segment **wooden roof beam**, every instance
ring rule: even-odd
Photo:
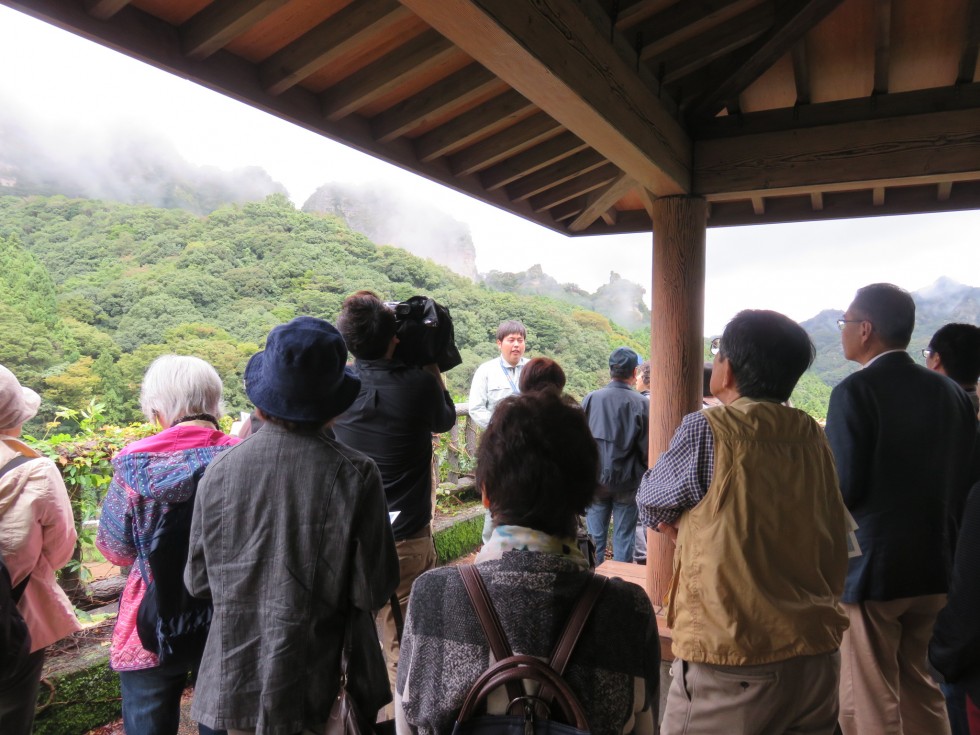
[[[521,201],[545,191],[550,187],[566,182],[582,174],[600,167],[606,163],[606,159],[593,150],[589,149],[564,159],[525,177],[506,187],[506,195],[513,201]]]
[[[951,194],[952,194],[953,182],[949,181],[941,182],[937,185],[937,201],[949,201]]]
[[[716,201],[747,199],[755,193],[766,197],[809,192],[816,187],[825,192],[861,188],[886,187],[980,179],[980,109],[967,109],[827,125],[697,142],[695,150],[695,192]]]
[[[763,4],[749,11],[738,18],[713,29],[670,51],[650,61],[652,68],[663,68],[662,82],[666,84],[671,84],[754,41],[771,27],[775,17],[773,7],[768,4]]]
[[[782,0],[777,6],[776,23],[770,31],[744,51],[733,68],[725,72],[691,107],[688,114],[690,119],[704,119],[713,117],[742,93],[745,89],[798,43],[808,31],[840,4],[843,0]]]
[[[639,55],[642,61],[647,61],[724,24],[739,23],[737,16],[761,4],[764,0],[703,0],[699,2],[678,2],[631,30],[641,35],[643,42]]]
[[[455,175],[467,175],[475,173],[532,147],[537,144],[554,137],[562,130],[559,124],[543,113],[538,113],[469,147],[450,157],[450,167]]]
[[[977,209],[980,204],[980,181],[957,183],[948,200],[937,202],[935,196],[935,186],[907,186],[890,189],[886,201],[879,207],[873,206],[868,190],[852,190],[826,194],[822,210],[814,211],[807,196],[778,197],[768,200],[766,214],[762,217],[755,215],[748,201],[715,202],[708,223],[709,228],[791,222],[805,222],[862,217],[902,215],[920,213]],[[625,211],[616,226],[617,230],[624,225]],[[599,234],[599,230],[591,228],[585,234]],[[636,222],[629,222],[635,229],[639,229]]]
[[[610,41],[592,21],[595,11],[588,13],[582,7],[591,0],[551,0],[546,3],[516,3],[511,0],[401,0],[420,17],[571,132],[579,137],[642,185],[659,194],[682,194],[690,190],[691,143],[685,131],[634,68],[629,66]]]
[[[433,31],[426,31],[356,72],[322,93],[321,98],[324,117],[333,121],[343,118],[391,91],[407,79],[440,65],[458,53],[450,42]]]
[[[980,0],[969,0],[968,12],[966,45],[960,59],[957,80],[957,84],[968,84],[974,81],[980,47]]]
[[[595,191],[588,195],[583,211],[568,225],[569,230],[577,232],[583,230],[601,217],[631,190],[635,187],[635,183],[625,174],[621,173],[604,188]]]
[[[892,0],[874,0],[874,18],[875,30],[874,34],[875,56],[873,95],[887,94],[889,86],[891,23]]]
[[[129,3],[130,0],[85,0],[85,8],[89,15],[100,20],[107,20],[118,12]]]
[[[482,172],[479,177],[486,190],[493,191],[572,155],[589,147],[572,133],[562,133],[524,153],[507,159]]]
[[[527,116],[535,107],[518,93],[513,91],[507,91],[441,126],[421,136],[413,142],[419,159],[426,162],[457,152],[477,140],[488,136],[512,125]]]
[[[980,109],[980,82],[956,87],[937,88],[862,98],[797,106],[793,108],[747,113],[737,118],[718,117],[704,121],[693,127],[693,136],[699,140],[741,136],[866,121],[883,120],[920,113],[924,110],[947,111]]]
[[[180,27],[181,45],[184,55],[194,59],[204,59],[225,47],[228,43],[284,5],[289,0],[217,0],[209,4]]]
[[[540,213],[562,203],[579,196],[599,189],[616,180],[621,172],[612,164],[606,164],[572,179],[532,197],[528,201],[533,211]]]
[[[357,48],[369,45],[374,39],[387,32],[390,27],[412,14],[396,0],[376,0],[369,3],[352,3],[271,56],[259,66],[259,74],[264,88],[271,94],[278,95]]]
[[[382,142],[387,142],[403,135],[423,124],[432,117],[440,115],[466,104],[490,91],[503,92],[506,86],[486,69],[475,63],[469,65],[434,84],[373,118],[372,127],[377,139]]]

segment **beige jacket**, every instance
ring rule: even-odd
[[[55,571],[65,565],[71,558],[77,537],[68,495],[60,473],[52,461],[39,455],[17,439],[0,434],[0,468],[19,454],[38,458],[19,466],[0,477],[0,551],[15,586],[30,573],[31,577],[18,606],[30,630],[32,652],[44,648],[80,628],[70,601],[55,579]]]
[[[839,604],[847,566],[845,514],[832,455],[820,426],[803,412],[777,404],[740,398],[730,405],[704,410],[714,437],[715,459],[712,481],[703,500],[680,519],[668,612],[675,656],[688,661],[731,666],[756,665],[833,651],[838,648],[848,621]]]

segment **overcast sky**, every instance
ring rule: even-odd
[[[9,9],[0,6],[0,104],[35,126],[61,131],[75,129],[68,142],[84,145],[86,137],[123,126],[168,139],[180,155],[194,163],[228,169],[258,165],[285,186],[297,207],[320,185],[333,181],[364,183],[382,181],[436,206],[470,226],[477,252],[477,270],[524,270],[537,263],[560,282],[573,282],[591,291],[607,281],[611,270],[648,288],[651,272],[651,236],[647,234],[593,238],[568,238],[406,172],[198,86]],[[729,318],[741,308],[772,308],[801,321],[826,308],[845,309],[857,287],[874,281],[889,281],[914,291],[945,275],[969,285],[980,286],[980,212],[941,214],[708,230],[705,334],[718,334]]]

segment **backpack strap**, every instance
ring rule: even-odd
[[[479,572],[474,565],[465,564],[458,567],[467,594],[490,646],[491,651],[496,661],[501,661],[514,655],[485,585]],[[523,694],[523,688],[518,681],[510,681],[506,683],[508,700],[513,701],[520,698]]]
[[[559,676],[563,675],[569,659],[577,643],[585,624],[607,581],[606,577],[598,574],[592,573],[583,593],[571,614],[551,656],[550,665],[557,672]]]
[[[19,454],[14,457],[2,467],[0,467],[0,477],[12,470],[36,458]],[[17,586],[11,588],[11,598],[16,605],[20,600],[32,575],[28,574]]]
[[[14,457],[1,468],[0,469],[0,476],[1,476],[21,465],[36,458],[19,454]]]

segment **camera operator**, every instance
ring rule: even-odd
[[[445,432],[454,426],[456,419],[455,407],[436,364],[414,367],[393,358],[398,339],[395,313],[372,292],[359,290],[344,301],[337,325],[355,359],[354,370],[361,381],[360,391],[353,405],[334,422],[333,430],[337,440],[363,453],[375,461],[381,473],[389,511],[399,513],[392,524],[400,566],[400,578],[397,595],[404,614],[413,581],[423,572],[435,566],[436,558],[430,524],[432,516],[432,433]],[[399,647],[391,608],[388,604],[379,615],[390,682],[394,686]]]

